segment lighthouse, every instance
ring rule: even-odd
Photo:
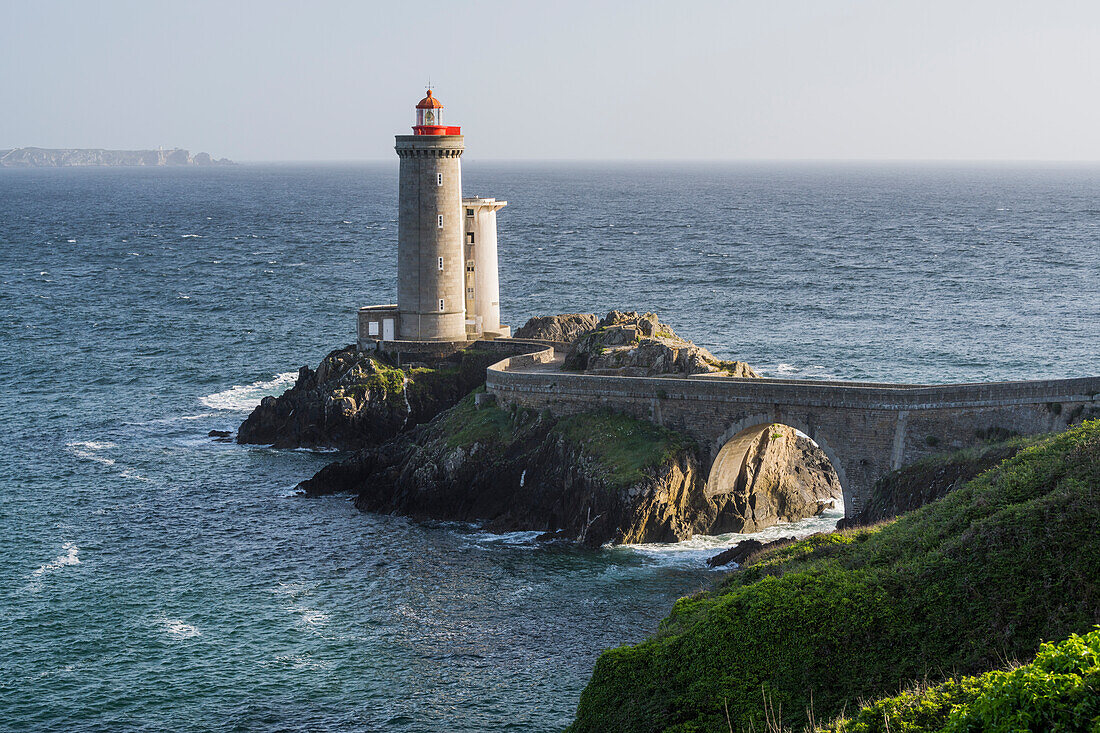
[[[466,339],[462,249],[463,230],[461,218],[461,158],[464,148],[460,127],[442,125],[443,106],[429,91],[416,106],[416,121],[412,135],[397,135],[395,149],[400,160],[398,236],[398,330],[402,341],[457,341]]]
[[[443,104],[427,89],[426,96],[417,103],[412,135],[397,135],[395,149],[399,159],[399,185],[397,295],[397,306],[370,306],[359,309],[359,346],[364,349],[415,350],[414,344],[448,342],[454,344],[485,338],[509,337],[511,329],[500,324],[499,283],[497,267],[496,212],[508,203],[490,198],[474,197],[462,198],[461,161],[465,143],[460,127],[443,124]]]

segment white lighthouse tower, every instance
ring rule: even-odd
[[[410,350],[416,343],[461,343],[475,339],[508,337],[511,329],[500,324],[499,282],[497,258],[496,213],[508,203],[491,198],[462,198],[460,159],[465,149],[460,126],[443,125],[443,106],[430,89],[416,107],[413,135],[397,135],[395,149],[400,159],[399,186],[397,305],[361,307],[358,324],[358,344],[361,349]]]

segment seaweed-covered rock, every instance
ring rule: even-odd
[[[581,313],[539,316],[529,319],[526,324],[515,331],[514,338],[521,339],[535,339],[562,342],[572,342],[580,335],[596,327],[597,319],[595,314]]]
[[[646,313],[611,311],[591,330],[577,338],[566,355],[563,368],[591,373],[627,376],[689,375],[708,374],[750,378],[759,376],[744,362],[719,360],[708,351],[676,335],[670,327],[660,322],[654,313]]]

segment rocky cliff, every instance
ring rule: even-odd
[[[208,153],[199,153],[192,157],[186,149],[152,150],[61,149],[50,149],[27,147],[0,151],[0,167],[69,167],[92,166],[145,166],[228,165],[233,163],[225,158],[215,160]]]
[[[734,489],[714,498],[706,496],[706,469],[689,439],[648,422],[610,413],[593,413],[557,418],[547,413],[497,407],[487,396],[464,395],[484,383],[486,366],[512,353],[530,353],[531,344],[497,341],[432,363],[398,365],[383,355],[347,348],[330,353],[315,370],[302,366],[296,384],[280,397],[266,397],[239,429],[237,441],[288,447],[335,447],[358,452],[323,469],[299,488],[309,494],[351,492],[359,509],[425,518],[477,522],[497,531],[531,530],[588,544],[679,541],[697,534],[748,532],[818,514],[840,495],[839,484],[822,451],[787,427],[771,426],[750,448]],[[613,311],[598,324],[590,314],[571,314],[531,320],[520,332],[554,341],[576,339],[569,355],[593,369],[633,374],[704,373],[756,376],[744,362],[724,362],[679,337],[653,315]]]
[[[237,439],[239,443],[270,444],[280,448],[323,447],[355,449],[384,442],[404,430],[432,419],[485,381],[485,367],[507,355],[499,351],[487,351],[472,347],[450,358],[429,363],[411,363],[399,368],[383,355],[358,351],[354,346],[329,353],[315,371],[303,365],[293,387],[279,397],[266,397],[241,425]]]
[[[330,465],[298,487],[307,493],[357,492],[356,505],[363,510],[425,518],[477,522],[494,531],[532,530],[595,547],[605,543],[674,542],[702,534],[757,530],[774,522],[811,516],[824,510],[827,502],[793,500],[804,495],[806,485],[834,486],[835,478],[823,473],[818,455],[777,449],[777,441],[763,442],[758,449],[759,466],[739,495],[710,499],[705,496],[705,471],[689,439],[647,422],[609,413],[592,413],[557,419],[546,413],[476,404],[473,394],[434,421],[383,445],[366,448],[347,460]],[[805,478],[800,482],[783,479],[783,468]]]
[[[629,376],[686,375],[709,374],[751,378],[759,376],[744,362],[719,360],[707,350],[680,337],[666,324],[661,323],[654,313],[646,313],[611,311],[590,330],[576,339],[565,358],[564,369],[591,373]]]

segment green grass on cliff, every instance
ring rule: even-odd
[[[352,380],[336,388],[334,392],[336,396],[349,395],[360,401],[365,400],[368,394],[387,399],[402,394],[405,388],[406,374],[401,370],[376,359],[369,358],[364,361],[370,365],[370,369],[364,369],[359,363],[353,367],[348,376]]]
[[[474,403],[475,394],[484,392],[484,388],[480,388],[461,400],[456,406],[445,412],[433,426],[435,434],[444,440],[449,448],[468,447],[476,443],[502,446],[511,441],[519,432],[522,424],[533,418],[534,412],[525,410],[506,410],[492,404],[477,407]]]
[[[943,498],[883,526],[815,537],[761,556],[745,570],[730,574],[718,589],[678,601],[654,637],[638,645],[609,650],[600,656],[570,731],[690,731],[767,730],[766,709],[781,714],[786,726],[802,728],[811,708],[818,721],[859,709],[860,701],[896,693],[914,683],[995,670],[1007,660],[1032,658],[1041,642],[1084,632],[1100,621],[1100,421],[1092,421],[1029,447]]]
[[[616,489],[631,485],[643,479],[648,471],[693,445],[685,436],[645,421],[606,411],[580,414],[557,420],[547,414],[541,415],[530,409],[500,407],[492,404],[475,407],[472,393],[442,416],[433,429],[449,448],[467,447],[475,443],[503,447],[523,439],[539,419],[549,426],[549,435],[555,435],[573,444],[593,459],[595,469],[610,488]]]
[[[864,706],[851,717],[844,717],[817,729],[818,733],[902,733],[913,732],[956,733],[1036,731],[1100,731],[1100,628],[1081,636],[1074,634],[1062,642],[1044,644],[1033,662],[1013,669],[990,671],[976,677],[953,678],[934,686],[920,686]]]
[[[691,445],[689,440],[680,434],[666,429],[649,422],[606,411],[580,414],[562,419],[554,428],[557,433],[595,457],[607,468],[606,480],[614,488],[628,486],[642,480],[648,470],[661,464]]]

